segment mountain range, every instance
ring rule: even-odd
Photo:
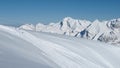
[[[82,20],[74,19],[70,17],[65,17],[63,20],[57,23],[51,23],[47,25],[45,25],[41,23],[35,24],[37,25],[30,24],[26,24],[19,27],[19,29],[22,29],[35,31],[46,32],[60,34],[71,36],[77,37],[84,38],[91,40],[96,40],[107,43],[118,45],[120,45],[120,18],[116,19],[109,20],[105,21],[102,21],[96,20],[92,22],[87,20]]]

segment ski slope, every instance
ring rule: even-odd
[[[114,46],[96,41],[89,40],[83,39],[67,36],[54,34],[39,32],[30,31],[26,31],[21,29],[17,29],[12,27],[8,27],[6,26],[0,25],[0,68],[120,68],[120,47]]]

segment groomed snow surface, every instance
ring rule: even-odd
[[[45,33],[40,32],[28,31],[23,30],[5,26],[1,25],[0,26],[0,68],[120,68],[120,47],[118,47],[111,45],[95,41],[83,39],[72,37],[61,35]]]

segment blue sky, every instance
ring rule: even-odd
[[[85,19],[93,21],[93,20],[98,19],[103,20],[107,20],[115,18],[119,18],[120,16],[120,0],[0,0],[0,24],[11,25],[20,25],[26,23],[31,23],[35,24],[39,22],[46,24],[50,22],[57,22],[63,19],[63,18],[68,16],[71,17],[78,19]]]

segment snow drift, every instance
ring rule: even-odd
[[[47,33],[31,31],[28,31],[16,28],[0,25],[0,68],[120,68],[120,47],[112,46],[108,44],[102,43],[95,41],[88,40],[79,38],[72,37],[61,35]]]

